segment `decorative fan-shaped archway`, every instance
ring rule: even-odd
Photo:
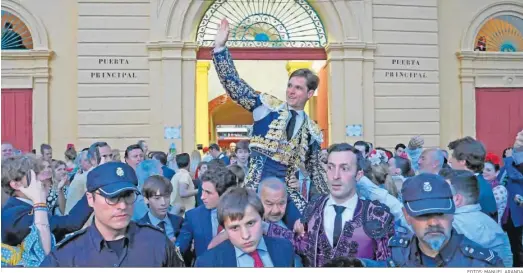
[[[227,47],[270,47],[274,48],[291,47],[321,48],[326,46],[327,38],[323,24],[314,9],[304,0],[217,0],[207,10],[198,27],[197,40],[199,46],[208,47],[212,46],[221,20],[226,17],[230,22],[231,30]]]
[[[1,13],[2,32],[1,41],[1,50],[16,50],[33,49],[33,40],[30,31],[24,22],[19,18],[11,13],[7,11],[2,10]]]
[[[493,18],[487,21],[482,27],[478,33],[475,40],[475,50],[480,51],[514,52],[523,51],[523,19],[512,15],[501,15]]]

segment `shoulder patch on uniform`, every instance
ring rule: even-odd
[[[88,228],[87,227],[72,233],[66,235],[61,241],[56,244],[56,249],[59,249],[86,232]]]
[[[389,247],[404,247],[404,248],[408,247],[408,246],[410,242],[409,238],[405,237],[398,236],[394,236],[389,239],[388,244]]]
[[[479,260],[484,261],[490,264],[495,265],[498,259],[501,259],[492,250],[475,245],[470,244],[466,243],[462,243],[464,244],[461,244],[460,248],[462,252],[465,256]]]
[[[267,106],[269,109],[275,111],[279,109],[279,108],[285,103],[274,96],[271,95],[266,93],[262,93],[261,95],[260,93],[260,99],[263,105]]]

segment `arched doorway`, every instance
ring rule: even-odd
[[[215,98],[209,102],[209,110],[208,114],[209,118],[209,124],[208,128],[209,132],[209,141],[216,143],[221,147],[228,147],[232,142],[236,143],[241,140],[249,139],[248,134],[250,130],[250,127],[253,123],[253,118],[251,113],[247,111],[230,99],[230,97],[224,94]]]
[[[523,61],[523,18],[523,5],[510,2],[501,2],[489,6],[482,10],[475,18],[465,34],[462,43],[462,49],[458,56],[461,61],[462,123],[463,135],[475,136],[484,143],[488,151],[500,155],[505,148],[513,144],[514,137],[523,127],[523,81],[516,76],[523,74],[523,69],[521,65]]]
[[[202,58],[206,53],[210,58],[210,48],[197,45],[200,21],[207,19],[206,12],[215,2],[190,0],[156,0],[151,2],[157,6],[157,14],[151,18],[151,40],[148,44],[150,68],[150,74],[155,76],[150,79],[151,100],[156,101],[158,106],[151,110],[156,122],[151,126],[156,135],[152,137],[153,145],[168,146],[171,140],[163,139],[163,128],[169,126],[182,126],[182,138],[173,141],[185,151],[193,150],[197,143],[201,143],[197,137],[200,128],[208,128],[208,120],[201,124],[196,123],[201,119],[196,117],[200,112],[208,113],[208,103],[199,103],[202,93],[200,78],[208,85],[208,77],[200,77],[209,73],[210,65],[207,58]],[[362,27],[361,24],[372,21],[372,3],[361,4],[357,3],[344,4],[334,1],[307,1],[308,5],[315,11],[326,29],[327,45],[319,49],[301,48],[296,56],[301,53],[322,50],[323,60],[327,58],[326,69],[329,108],[328,115],[329,142],[352,142],[364,138],[369,141],[374,141],[374,100],[373,93],[374,83],[372,73],[374,66],[372,60],[377,46],[372,40],[372,28]],[[243,48],[233,48],[233,57],[238,61],[242,55],[256,53],[281,61],[281,55],[296,49],[279,48],[275,50],[268,47],[264,48],[269,54],[265,54],[257,48]],[[348,135],[345,128],[350,125],[361,125],[363,134],[356,136]],[[293,57],[284,59],[301,60]]]
[[[21,4],[17,1],[6,0],[1,3],[2,9],[2,103],[2,141],[11,142],[17,149],[28,152],[43,142],[48,144],[48,96],[49,68],[49,59],[52,53],[48,48],[47,34],[42,22]]]
[[[206,11],[198,27],[196,38],[200,48],[197,55],[200,64],[206,62],[213,66],[209,61],[211,57],[211,49],[217,29],[222,18],[227,17],[231,25],[231,33],[227,44],[235,61],[238,72],[249,84],[258,89],[283,99],[287,75],[300,68],[313,68],[313,61],[326,60],[325,46],[327,45],[327,36],[321,20],[312,7],[305,1],[274,2],[266,1],[235,1],[217,0]],[[245,116],[245,125],[252,124],[252,118],[246,118],[251,115],[229,100],[222,103],[216,111],[209,109],[209,117],[203,117],[205,111],[198,111],[196,116],[197,128],[196,139],[205,145],[210,140],[216,140],[217,126],[224,126],[243,125],[238,123],[240,118]],[[223,89],[221,94],[213,94],[212,90],[220,85],[211,67],[211,73],[197,73],[197,109],[205,109],[199,104],[205,104],[204,93],[208,93],[209,107],[225,95]],[[314,96],[305,109],[311,119],[316,120],[316,99]],[[206,118],[209,122],[209,131],[203,131]],[[328,119],[320,123],[325,126],[324,131],[328,130]],[[327,108],[323,104],[320,110],[327,112]],[[208,84],[202,77],[211,77]],[[211,92],[202,85],[207,85]],[[319,91],[327,92],[327,88]],[[210,131],[210,139],[206,138]],[[328,115],[319,115],[326,118]],[[239,131],[244,129],[236,127]],[[275,85],[270,84],[277,81]]]

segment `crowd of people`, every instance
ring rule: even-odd
[[[19,154],[10,143],[2,143],[2,266],[47,267],[521,267],[523,260],[523,129],[515,138],[514,144],[498,155],[488,153],[480,141],[468,136],[450,142],[446,149],[425,147],[423,136],[413,136],[405,145],[400,143],[391,151],[364,141],[331,144],[328,149],[322,149],[323,138],[320,129],[302,110],[318,85],[318,78],[311,70],[301,69],[290,74],[286,101],[258,93],[239,77],[229,52],[225,45],[229,35],[228,21],[223,20],[216,36],[213,58],[218,76],[228,95],[241,106],[253,114],[254,121],[251,140],[231,144],[227,149],[216,144],[188,153],[150,151],[146,140],[127,147],[122,160],[118,151],[105,142],[96,142],[78,152],[73,144],[68,145],[62,161],[53,157],[53,147],[43,143],[38,153]]]

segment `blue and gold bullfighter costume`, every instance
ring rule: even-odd
[[[268,177],[277,177],[287,181],[295,175],[299,165],[304,163],[313,184],[320,195],[328,193],[326,174],[320,163],[321,144],[324,138],[318,126],[302,111],[301,125],[294,130],[292,137],[287,137],[287,127],[292,115],[298,113],[286,103],[268,94],[259,94],[243,80],[239,77],[228,49],[224,47],[223,51],[213,52],[213,61],[221,83],[230,98],[247,110],[253,113],[254,121],[252,135],[250,143],[251,154],[249,171],[246,177],[245,186],[256,190],[261,180]],[[306,202],[300,193],[292,188],[288,188],[288,192],[291,199],[301,213],[305,209]]]

